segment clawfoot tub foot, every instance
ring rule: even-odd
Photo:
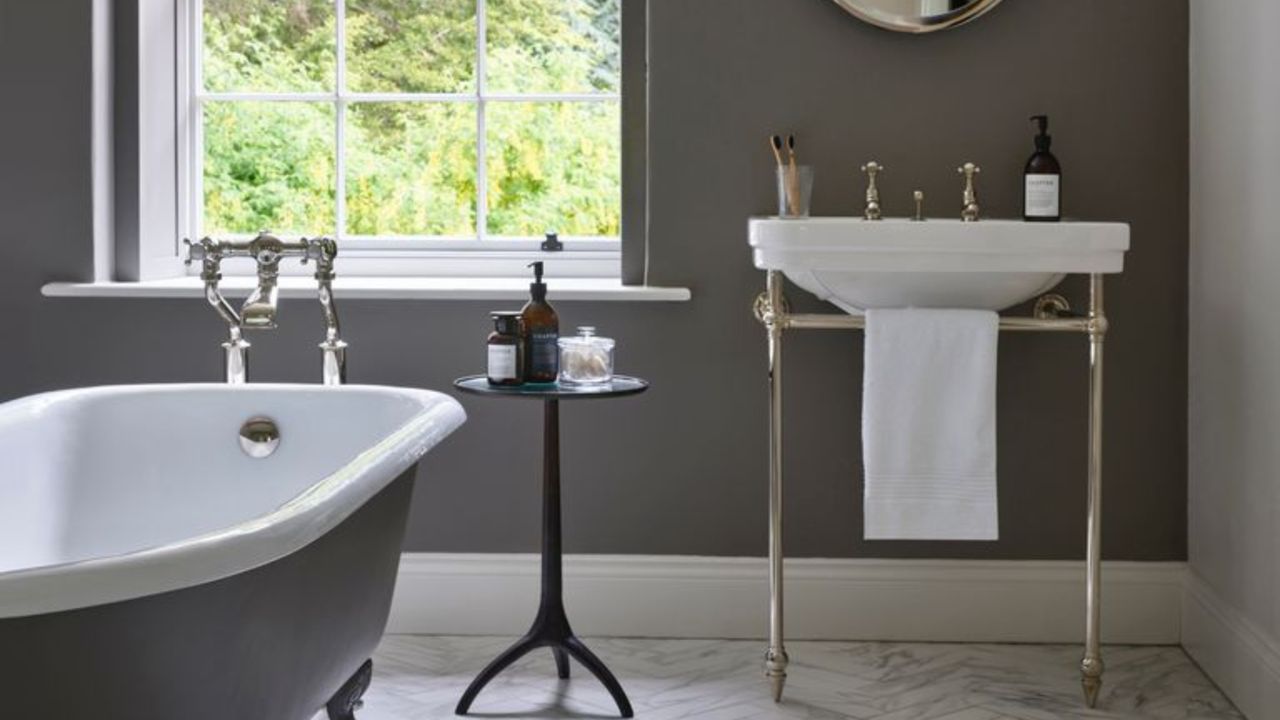
[[[370,684],[372,676],[372,660],[366,660],[355,673],[334,695],[325,706],[329,720],[355,720],[355,711],[361,708],[363,704],[362,698]]]

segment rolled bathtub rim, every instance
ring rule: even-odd
[[[377,385],[349,385],[338,387],[283,383],[258,383],[236,386],[208,383],[177,383],[102,386],[50,391],[0,403],[0,426],[12,420],[16,412],[34,417],[65,401],[125,395],[215,390],[234,393],[268,392],[277,394],[360,393],[406,398],[417,403],[417,412],[337,470],[321,478],[277,508],[223,528],[165,544],[126,553],[0,572],[0,619],[53,613],[123,601],[199,585],[260,567],[302,549],[339,524],[466,421],[466,413],[456,399],[439,391]]]

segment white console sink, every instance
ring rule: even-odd
[[[944,219],[867,221],[859,218],[828,217],[803,219],[757,218],[749,220],[749,239],[756,268],[781,271],[795,284],[851,313],[881,307],[939,307],[1001,310],[1037,296],[1057,285],[1067,273],[1120,273],[1129,243],[1129,225],[1122,223],[1031,223],[1007,220],[983,220],[972,223]]]

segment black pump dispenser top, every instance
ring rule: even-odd
[[[526,266],[534,268],[535,282],[530,285],[530,291],[532,299],[539,302],[545,300],[547,292],[547,285],[543,282],[544,264],[542,261],[536,261]]]
[[[1030,119],[1038,124],[1039,132],[1035,138],[1035,146],[1038,152],[1047,152],[1051,146],[1052,137],[1047,134],[1048,124],[1049,119],[1047,115],[1033,115]]]

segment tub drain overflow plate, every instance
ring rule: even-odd
[[[277,449],[280,443],[280,435],[279,430],[275,422],[269,418],[263,417],[255,417],[246,421],[239,430],[239,444],[244,453],[253,459],[261,459],[272,455]]]

